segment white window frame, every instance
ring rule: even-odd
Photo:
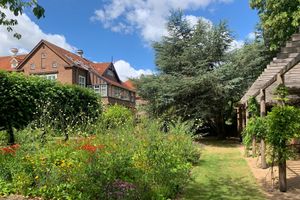
[[[44,78],[48,80],[57,80],[57,74],[45,74],[43,75],[39,75],[39,76]]]
[[[78,78],[78,82],[79,86],[84,87],[86,87],[86,77],[79,75]]]
[[[93,88],[95,93],[100,95],[101,94],[100,85],[94,85]]]
[[[100,93],[102,97],[107,97],[107,93],[108,89],[107,84],[101,84],[100,87]]]

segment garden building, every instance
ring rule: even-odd
[[[13,55],[11,56],[0,57],[0,69],[8,71],[13,71],[22,72],[27,75],[32,75],[41,76],[47,79],[60,81],[62,83],[71,84],[75,84],[93,89],[97,93],[102,96],[102,101],[106,104],[118,104],[133,108],[134,108],[136,99],[135,94],[135,90],[121,81],[115,69],[114,64],[110,62],[106,63],[95,63],[88,60],[83,57],[83,50],[78,50],[76,54],[59,47],[45,40],[41,40],[31,51],[29,54],[23,55],[18,55],[18,49],[12,47],[11,51]]]

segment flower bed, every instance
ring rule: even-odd
[[[193,163],[198,161],[199,157],[199,149],[194,145],[190,136],[183,133],[171,132],[167,134],[161,133],[155,122],[150,125],[144,125],[131,130],[121,132],[116,135],[117,130],[107,133],[85,138],[78,138],[67,142],[55,141],[50,141],[44,145],[37,142],[32,143],[28,142],[16,147],[7,147],[0,155],[0,195],[19,194],[27,196],[38,196],[47,199],[164,199],[176,197],[175,196],[189,179],[189,173]]]

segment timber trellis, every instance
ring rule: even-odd
[[[288,96],[295,101],[300,100],[300,48],[300,33],[293,35],[290,41],[286,42],[286,44],[277,55],[270,64],[268,64],[262,73],[247,91],[240,101],[240,103],[237,108],[238,130],[240,133],[246,125],[248,120],[249,114],[247,110],[247,102],[250,97],[255,97],[260,104],[260,105],[265,104],[271,105],[276,103],[274,91],[279,84],[283,84],[289,89],[291,96]]]
[[[287,41],[285,46],[281,48],[280,52],[266,67],[262,73],[252,85],[241,99],[237,109],[238,132],[241,133],[245,127],[248,121],[249,115],[247,103],[250,97],[254,97],[259,102],[260,106],[260,114],[263,118],[266,114],[266,106],[275,104],[279,103],[275,100],[275,96],[274,92],[278,85],[283,84],[288,88],[289,94],[290,103],[297,104],[299,105],[300,101],[300,34],[298,33],[293,35],[290,40],[291,41]],[[265,157],[265,143],[263,139],[261,141],[261,168],[267,168]],[[280,182],[280,191],[286,191],[286,178],[282,177],[283,178],[279,178]],[[256,140],[253,136],[253,141],[252,154],[255,155]],[[282,176],[286,176],[286,171],[285,164],[284,169],[278,169],[283,173],[278,173]]]

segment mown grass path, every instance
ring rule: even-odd
[[[250,170],[239,149],[239,144],[233,142],[210,140],[206,140],[201,142],[203,145],[203,149],[200,164],[193,169],[192,173],[193,179],[186,187],[183,194],[180,199],[185,200],[251,200],[261,200],[266,199],[259,188]]]

